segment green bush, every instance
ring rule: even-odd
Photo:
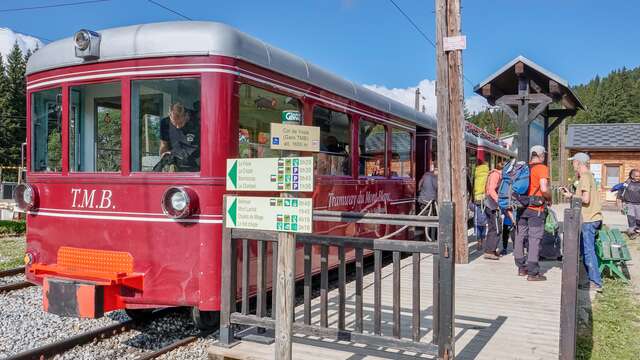
[[[24,234],[26,231],[26,222],[22,221],[18,221],[0,220],[0,235],[9,234]]]

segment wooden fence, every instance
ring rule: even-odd
[[[454,229],[453,206],[450,202],[440,205],[439,217],[411,215],[314,211],[313,220],[319,222],[337,222],[405,226],[432,228],[438,228],[438,241],[434,242],[308,234],[295,234],[295,244],[301,244],[304,252],[303,277],[304,292],[303,320],[293,323],[293,333],[410,351],[437,356],[442,359],[453,359],[454,349],[454,260],[453,233]],[[272,274],[280,274],[287,269],[277,269],[278,233],[271,231],[229,229],[224,227],[222,243],[222,263],[220,343],[225,347],[234,342],[237,327],[242,325],[275,330],[277,322],[285,320],[276,318],[273,310],[271,316],[267,316],[267,246],[272,246]],[[420,254],[434,254],[434,334],[432,343],[422,342],[420,289],[422,285],[420,277]],[[410,339],[401,337],[400,260],[403,253],[412,255],[412,330]],[[374,296],[373,325],[370,330],[363,327],[363,263],[366,253],[372,252],[374,260]],[[338,259],[338,319],[336,327],[329,327],[328,303],[329,247],[337,247]],[[345,322],[346,312],[345,308],[346,256],[347,249],[354,249],[355,256],[355,321],[352,329],[346,329]],[[312,265],[314,261],[320,261],[320,317],[317,323],[312,322]],[[249,303],[250,299],[249,286],[250,282],[249,249],[251,242],[256,242],[257,249],[256,270],[256,313],[250,313]],[[388,334],[382,332],[382,311],[381,300],[383,291],[392,293],[392,332]],[[392,289],[384,289],[381,279],[383,252],[392,252]],[[272,275],[272,308],[275,309],[277,294],[276,281]],[[320,259],[313,259],[312,246],[320,247]],[[237,263],[238,259],[242,259],[239,277]],[[237,294],[241,295],[238,309]]]

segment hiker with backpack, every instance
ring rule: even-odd
[[[544,163],[546,152],[544,146],[536,145],[530,148],[529,157],[530,161],[528,165],[524,162],[511,162],[509,168],[505,167],[507,174],[505,182],[505,175],[503,171],[503,180],[501,184],[499,200],[502,208],[507,208],[507,213],[516,224],[516,231],[514,249],[514,257],[519,276],[527,276],[527,281],[543,281],[547,278],[540,273],[540,269],[538,261],[540,243],[543,237],[546,214],[546,203],[551,201],[551,194],[549,184],[549,169]],[[527,251],[525,256],[525,240]]]
[[[500,213],[500,209],[498,205],[498,192],[502,178],[503,162],[499,161],[494,169],[491,170],[488,175],[485,189],[484,206],[487,219],[487,233],[484,245],[484,258],[491,260],[499,260],[500,257],[496,254],[496,251],[502,229],[502,223]]]
[[[486,185],[489,172],[489,166],[483,159],[479,158],[476,165],[473,178],[473,201],[474,223],[476,238],[478,242],[478,249],[482,249],[483,244],[486,237],[487,223],[487,218],[484,207],[484,204]]]

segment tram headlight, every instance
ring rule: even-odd
[[[101,36],[99,33],[89,30],[85,29],[81,29],[74,34],[73,41],[75,48],[75,56],[81,58],[85,60],[97,60],[100,56],[100,48]]]
[[[164,214],[172,218],[184,218],[195,213],[197,210],[197,196],[193,190],[185,187],[169,187],[164,193],[162,199],[162,207]]]
[[[20,184],[15,188],[13,196],[18,208],[25,211],[30,210],[37,208],[38,200],[38,194],[36,188],[28,184]]]

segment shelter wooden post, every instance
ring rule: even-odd
[[[292,356],[292,341],[294,314],[294,302],[295,280],[294,276],[295,266],[295,234],[281,231],[278,235],[277,274],[277,283],[276,287],[279,292],[276,302],[275,316],[275,335],[276,339],[275,358],[291,360]]]
[[[559,154],[558,158],[559,164],[559,185],[565,185],[567,178],[567,157],[565,145],[566,143],[566,125],[563,123],[558,126],[559,132],[558,136],[559,138]]]
[[[467,177],[464,134],[465,129],[464,118],[462,75],[462,54],[461,50],[444,51],[443,40],[446,37],[460,36],[460,0],[436,0],[436,8],[437,82],[436,87],[438,124],[437,128],[438,140],[438,162],[439,166],[438,187],[438,201],[441,205],[446,202],[452,202],[458,206],[454,206],[455,216],[455,259],[457,263],[468,263],[468,244],[466,228],[467,210],[463,204],[467,203],[466,181]]]

